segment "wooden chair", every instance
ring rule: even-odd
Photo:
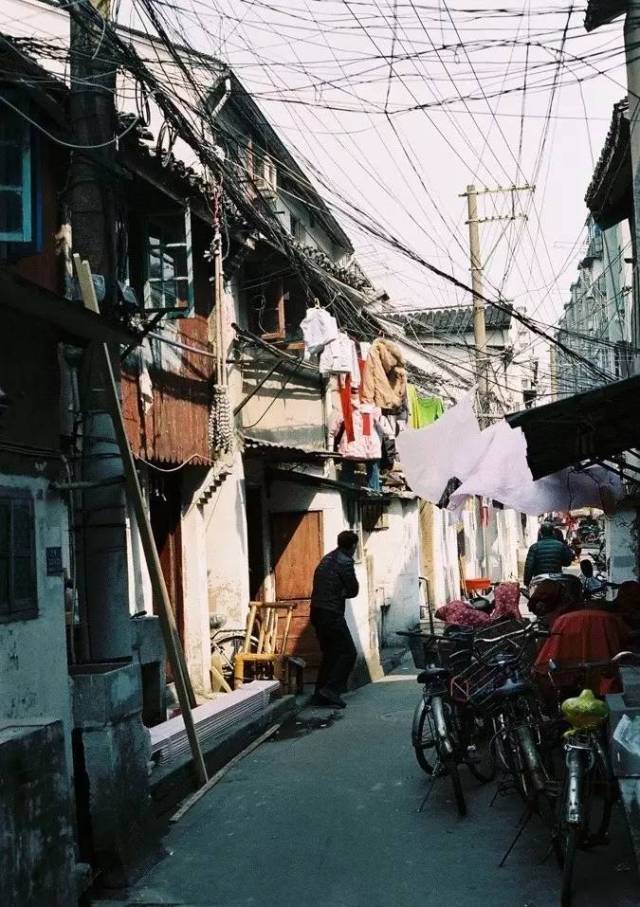
[[[245,681],[245,665],[253,665],[256,669],[262,666],[270,668],[274,676],[290,691],[294,688],[296,692],[301,693],[303,689],[303,674],[305,663],[302,659],[286,654],[286,650],[293,613],[298,603],[279,602],[251,602],[249,612],[243,648],[235,657],[234,668],[234,688],[240,687]],[[256,651],[251,651],[252,639],[257,638]]]

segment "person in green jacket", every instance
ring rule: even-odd
[[[527,587],[534,577],[543,574],[558,574],[562,572],[562,567],[569,566],[575,558],[574,552],[566,543],[555,538],[553,526],[548,523],[544,523],[541,528],[539,541],[531,545],[528,551],[524,571],[524,583]]]

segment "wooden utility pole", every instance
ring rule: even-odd
[[[466,193],[468,210],[468,220],[471,280],[473,297],[473,323],[477,381],[481,424],[485,423],[483,418],[488,411],[487,349],[486,334],[485,303],[483,297],[482,265],[480,252],[479,223],[477,205],[477,190],[475,185],[468,185]]]
[[[473,321],[477,384],[481,426],[485,426],[490,411],[485,306],[483,290],[483,271],[479,232],[479,224],[500,221],[512,221],[520,218],[527,219],[526,214],[515,213],[515,194],[524,191],[533,191],[536,187],[527,185],[479,189],[471,183],[461,197],[467,197],[471,281],[473,302]],[[511,193],[511,214],[478,218],[477,195],[482,194],[502,194]]]
[[[473,321],[476,373],[478,392],[479,424],[483,428],[489,424],[490,402],[488,373],[489,363],[488,359],[482,261],[480,244],[479,225],[486,222],[515,220],[521,217],[526,218],[526,214],[515,214],[515,192],[528,191],[534,188],[527,185],[519,187],[514,185],[506,188],[486,189],[479,190],[471,183],[461,197],[467,197],[470,263],[473,312]],[[477,198],[478,194],[499,194],[511,192],[512,207],[511,214],[479,218],[478,213]],[[482,568],[485,576],[489,576],[489,549],[487,537],[486,510],[483,502],[477,498],[482,538]]]

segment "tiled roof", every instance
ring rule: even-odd
[[[611,21],[626,12],[628,7],[628,0],[589,0],[585,13],[585,17],[584,24],[587,31],[593,30]]]
[[[473,333],[473,306],[461,306],[448,308],[434,308],[395,314],[389,314],[385,313],[385,317],[409,331],[421,335],[437,334],[457,335]],[[509,328],[511,321],[511,312],[488,305],[485,311],[485,317],[487,329],[494,330],[503,330]]]
[[[630,149],[630,135],[628,105],[626,98],[614,105],[610,127],[599,159],[597,163],[585,197],[585,201],[595,220],[604,229],[630,215],[632,208],[632,183]]]

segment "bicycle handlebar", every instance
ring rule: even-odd
[[[559,664],[552,659],[548,660],[547,667],[548,673],[551,674],[557,671],[568,670],[587,670],[615,666],[619,665],[628,658],[640,665],[640,654],[625,650],[618,653],[610,659],[601,661],[585,662],[581,662],[566,664],[561,663]]]

